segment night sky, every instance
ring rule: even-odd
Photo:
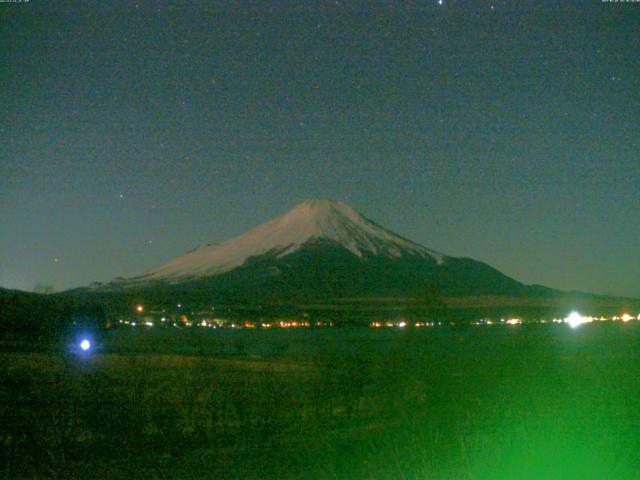
[[[572,290],[640,297],[640,3],[604,3],[600,1],[533,1],[279,2],[75,2],[34,0],[24,3],[0,3],[0,287],[32,290],[37,285],[52,285],[58,290],[140,273],[205,242],[228,239],[313,197],[338,199],[397,233],[443,253],[480,259],[521,281]]]

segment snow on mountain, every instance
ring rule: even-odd
[[[273,254],[281,258],[294,252],[306,244],[318,240],[326,240],[339,244],[357,256],[372,255],[380,255],[389,257],[416,256],[431,260],[439,264],[443,262],[446,256],[403,238],[369,220],[344,203],[327,200],[309,200],[302,203],[287,213],[252,229],[243,234],[219,244],[205,244],[159,267],[131,280],[137,282],[156,280],[178,281],[184,278],[193,278],[217,275],[234,269],[240,266],[249,258],[267,254]]]

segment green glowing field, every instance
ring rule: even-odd
[[[457,330],[446,328],[415,331],[356,329],[277,331],[166,331],[120,330],[104,340],[103,352],[84,362],[61,354],[3,353],[0,372],[2,465],[6,478],[28,477],[89,478],[161,478],[462,479],[634,479],[640,471],[640,324],[587,324],[573,330],[566,325],[471,327]]]

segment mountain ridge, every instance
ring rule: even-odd
[[[409,240],[381,226],[343,203],[325,199],[312,199],[301,203],[288,212],[253,228],[244,233],[226,241],[215,244],[204,244],[151,270],[130,279],[129,284],[153,281],[166,281],[173,283],[222,274],[242,266],[248,260],[255,257],[274,254],[278,258],[283,258],[309,243],[321,239],[328,240],[345,248],[358,257],[372,254],[392,257],[417,256],[442,264],[447,256]]]
[[[444,296],[487,295],[539,295],[539,289],[530,288],[483,262],[468,258],[452,257],[412,241],[389,230],[359,213],[345,203],[324,199],[312,199],[304,201],[285,213],[222,243],[204,243],[192,250],[140,275],[96,287],[95,292],[118,291],[127,296],[136,295],[144,296],[153,291],[156,298],[194,298],[245,303],[329,302],[350,297],[411,297],[433,301]]]
[[[588,294],[574,294],[538,285],[525,285],[483,262],[469,258],[450,256],[414,242],[383,227],[343,203],[329,200],[307,200],[282,215],[255,227],[231,239],[218,243],[205,243],[141,275],[59,293],[62,297],[70,295],[80,300],[101,302],[113,312],[129,312],[132,305],[143,303],[171,310],[187,304],[192,309],[223,306],[235,310],[246,308],[249,315],[290,315],[313,310],[312,305],[324,305],[315,309],[330,312],[344,305],[355,312],[376,312],[392,308],[401,311],[413,308],[418,316],[430,312],[445,315],[445,310],[454,316],[465,310],[467,315],[497,315],[530,314],[533,307],[539,315],[543,308],[549,315],[560,315],[564,309],[579,307],[609,309],[608,304],[630,305],[636,303],[622,299],[600,299]]]

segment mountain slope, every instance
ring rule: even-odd
[[[433,262],[442,263],[444,259],[443,255],[405,239],[394,233],[387,230],[361,215],[344,203],[325,200],[307,200],[284,215],[254,228],[239,236],[220,244],[204,245],[132,280],[137,281],[162,280],[177,283],[185,280],[222,274],[243,265],[248,259],[268,254],[280,259],[295,252],[307,244],[320,239],[339,245],[358,257],[369,255],[397,258],[408,255],[422,258]]]
[[[253,302],[330,301],[334,299],[363,297],[368,298],[395,297],[431,298],[435,295],[523,295],[534,291],[484,263],[469,259],[448,256],[401,237],[363,216],[344,203],[325,200],[308,200],[281,216],[256,227],[239,236],[219,244],[205,244],[150,271],[122,282],[113,282],[104,288],[112,290],[143,291],[154,290],[158,296],[167,298],[175,296]]]

